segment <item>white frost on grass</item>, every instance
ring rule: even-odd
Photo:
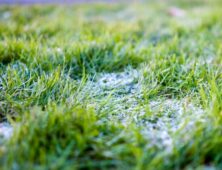
[[[98,75],[97,82],[100,87],[104,89],[109,89],[120,88],[128,86],[132,88],[135,86],[137,81],[138,81],[139,75],[138,71],[133,69],[131,70],[126,70],[125,72],[117,73],[107,73]]]
[[[95,78],[94,87],[94,91],[101,92],[98,95],[104,96],[101,99],[103,103],[106,99],[106,95],[107,96],[107,100],[103,106],[100,110],[102,112],[109,112],[108,117],[111,120],[116,119],[126,125],[131,120],[127,120],[132,118],[134,113],[135,114],[141,112],[139,107],[139,102],[141,99],[141,91],[140,74],[137,70],[128,68],[124,72],[114,73],[104,73],[100,74]]]
[[[5,19],[5,20],[10,18],[11,17],[11,13],[8,11],[4,12],[2,15],[3,19]]]
[[[8,123],[5,122],[1,123],[0,124],[0,139],[2,138],[5,139],[9,139],[12,135],[13,131],[13,127]]]
[[[173,137],[172,137],[179,129],[181,134],[182,133],[188,133],[192,131],[195,127],[195,123],[198,121],[204,121],[204,111],[199,107],[191,103],[186,99],[176,100],[178,99],[160,99],[162,100],[155,101],[151,101],[150,103],[150,107],[151,111],[153,114],[144,118],[141,124],[145,128],[142,128],[142,134],[146,136],[151,142],[150,145],[155,145],[157,146],[166,148],[167,151],[171,152],[173,148]]]
[[[155,147],[163,148],[167,151],[171,151],[173,147],[173,135],[179,130],[184,133],[191,131],[195,127],[195,123],[198,121],[204,120],[203,116],[204,111],[199,107],[190,102],[188,99],[173,99],[161,98],[154,100],[148,102],[143,100],[142,95],[141,73],[139,71],[132,69],[128,69],[123,72],[119,73],[110,73],[100,74],[95,77],[94,81],[90,81],[90,93],[96,97],[94,99],[101,95],[99,98],[97,106],[99,111],[104,113],[108,113],[105,119],[108,121],[119,122],[123,124],[126,127],[130,125],[133,121],[141,130],[141,134],[147,138],[149,142],[147,147],[157,146]],[[106,100],[107,95],[107,102]]]

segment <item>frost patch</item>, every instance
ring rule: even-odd
[[[115,123],[122,123],[125,127],[129,126],[133,123],[139,128],[141,129],[141,134],[148,139],[148,147],[152,147],[155,146],[168,152],[171,152],[173,148],[173,136],[179,131],[182,133],[187,133],[193,129],[198,121],[204,121],[204,111],[199,107],[190,102],[189,98],[179,99],[181,100],[174,99],[160,98],[156,100],[146,101],[143,98],[142,80],[143,76],[139,71],[133,69],[129,69],[119,73],[106,73],[97,75],[92,81],[88,81],[83,92],[89,92],[88,96],[92,97],[93,104],[97,108],[97,113],[107,115],[100,121],[111,121]]]
[[[6,13],[5,11],[2,15],[2,18],[6,20],[7,18],[8,20],[11,16],[11,14],[8,10]]]
[[[135,88],[136,82],[138,82],[139,74],[137,70],[129,70],[124,72],[118,73],[108,73],[102,74],[97,77],[97,82],[100,87],[104,89],[110,89],[121,88],[125,88],[127,87],[132,89]]]
[[[12,135],[13,131],[13,127],[8,123],[3,122],[5,123],[0,123],[0,140],[1,138],[5,139],[9,139]]]
[[[150,102],[150,109],[152,114],[147,116],[147,115],[143,117],[140,121],[139,119],[141,130],[142,128],[142,134],[152,141],[149,145],[155,145],[161,148],[161,147],[165,147],[166,151],[167,151],[171,152],[173,148],[173,137],[172,137],[180,128],[180,133],[189,133],[194,127],[195,129],[195,123],[198,121],[204,121],[204,112],[201,108],[196,106],[188,101],[187,99],[178,100],[174,99],[161,99],[159,100]]]

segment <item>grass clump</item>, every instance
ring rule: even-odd
[[[17,125],[15,135],[9,144],[10,149],[6,151],[6,157],[1,161],[5,161],[9,164],[4,167],[10,169],[14,166],[20,169],[26,168],[35,169],[75,169],[96,168],[94,169],[121,167],[127,167],[134,162],[130,159],[135,156],[133,142],[129,135],[124,135],[121,126],[99,122],[99,118],[91,108],[87,109],[80,106],[76,107],[58,106],[54,104],[47,107],[47,110],[43,111],[39,108],[34,108],[21,119],[21,125]],[[13,156],[16,151],[17,155],[17,159]],[[33,148],[26,147],[31,144]],[[128,143],[130,140],[132,143]]]

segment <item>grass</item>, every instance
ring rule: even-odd
[[[67,6],[0,6],[0,122],[9,122],[14,130],[10,139],[0,138],[0,169],[7,170],[34,169],[38,170],[53,169],[153,169],[157,170],[174,169],[184,169],[188,170],[197,169],[222,169],[222,72],[221,63],[222,47],[221,42],[222,34],[221,7],[222,3],[218,0],[206,1],[183,1],[151,2],[128,4],[83,4]],[[168,11],[173,5],[183,9],[187,12],[184,17],[171,16]]]

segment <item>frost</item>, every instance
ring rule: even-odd
[[[154,145],[159,145],[166,148],[166,150],[170,152],[172,150],[173,146],[173,139],[172,135],[178,131],[179,129],[183,129],[184,133],[188,133],[188,132],[192,131],[193,128],[195,128],[195,123],[199,121],[203,121],[204,119],[204,112],[202,109],[187,101],[187,99],[175,100],[177,99],[169,99],[163,100],[164,99],[157,101],[151,101],[150,104],[151,111],[153,114],[142,119],[140,127],[141,126],[143,126],[142,130],[142,134],[146,136],[149,140],[154,141]],[[183,133],[182,131],[179,133]]]
[[[5,123],[0,123],[0,138],[7,139],[9,139],[12,135],[13,131],[13,127],[8,123],[4,122]]]
[[[8,12],[4,12],[2,16],[3,16],[4,19],[9,19],[11,17],[11,13],[7,11]]]
[[[108,113],[104,121],[109,121],[122,123],[126,127],[134,122],[136,126],[141,129],[141,134],[151,142],[148,143],[148,147],[156,146],[163,149],[168,152],[172,151],[173,147],[173,135],[179,130],[183,129],[184,133],[191,131],[195,127],[195,123],[198,121],[204,120],[204,112],[199,106],[195,105],[185,98],[180,100],[176,99],[158,98],[156,100],[152,100],[147,103],[142,97],[142,74],[137,70],[132,69],[128,69],[123,72],[117,73],[110,73],[100,74],[96,76],[93,80],[88,82],[84,88],[88,88],[84,91],[90,91],[90,96],[92,96],[95,103],[95,98],[97,98],[97,105],[96,103],[98,113]]]
[[[99,75],[97,79],[98,85],[102,88],[107,89],[111,89],[124,87],[135,88],[136,84],[136,83],[138,80],[139,75],[138,71],[134,70],[129,70],[131,71],[127,71],[119,73],[107,73]]]

